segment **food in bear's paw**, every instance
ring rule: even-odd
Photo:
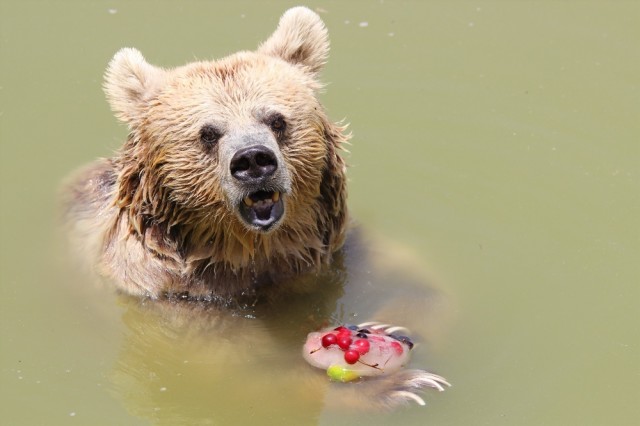
[[[408,362],[414,345],[410,338],[403,334],[408,331],[403,327],[399,327],[373,322],[356,325],[342,325],[317,332],[309,333],[303,348],[303,355],[306,361],[315,367],[326,369],[328,375],[332,381],[348,382],[368,376],[387,376],[399,372]],[[443,392],[445,386],[451,386],[445,379],[435,374],[420,370],[415,370],[415,374],[411,378],[405,389],[397,389],[395,393],[401,393],[403,398],[413,400],[423,406],[425,401],[413,392],[428,386]]]
[[[372,376],[395,373],[408,362],[410,351],[413,346],[410,338],[395,333],[405,329],[398,327],[390,327],[384,324],[370,323],[365,323],[358,325],[344,325],[310,333],[305,344],[303,353],[306,360],[312,365],[319,368],[328,369],[329,376],[334,380],[347,381],[366,376]]]

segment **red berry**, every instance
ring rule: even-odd
[[[370,344],[368,340],[364,339],[359,339],[354,342],[355,350],[357,350],[360,355],[364,355],[368,352],[370,348]]]
[[[339,332],[337,333],[346,332],[344,331],[350,332],[346,327],[342,326],[339,326],[337,327],[333,330]]]
[[[390,345],[394,350],[398,356],[402,354],[404,350],[401,344],[395,341],[393,342],[391,342]]]
[[[360,354],[355,350],[348,350],[344,353],[344,357],[345,361],[349,364],[355,364],[358,360],[360,356]]]
[[[324,348],[328,348],[330,345],[338,343],[337,342],[337,336],[334,334],[330,333],[323,336],[321,341],[322,345]]]
[[[337,338],[337,343],[340,348],[344,350],[348,350],[352,342],[352,338],[350,336],[346,335],[339,335]]]

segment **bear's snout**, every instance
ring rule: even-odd
[[[278,167],[277,159],[273,151],[267,147],[262,145],[254,145],[237,151],[232,158],[230,164],[230,171],[233,178],[245,183],[259,183],[274,174]]]
[[[253,188],[251,192],[243,198],[238,207],[240,216],[246,224],[255,229],[265,232],[274,228],[280,221],[284,213],[284,202],[281,196],[281,191],[286,189],[285,185],[281,185],[281,176],[275,176],[278,169],[278,157],[272,149],[264,145],[257,144],[242,148],[235,152],[229,164],[230,175],[243,186]]]
[[[265,232],[270,232],[277,228],[284,216],[285,212],[286,196],[291,192],[291,181],[282,154],[272,134],[264,129],[260,128],[247,131],[241,131],[230,134],[223,145],[223,152],[228,158],[226,177],[223,186],[230,200],[230,204],[244,224],[254,231]]]

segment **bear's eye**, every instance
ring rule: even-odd
[[[210,146],[214,145],[218,141],[221,136],[220,132],[217,129],[210,125],[206,125],[201,128],[200,133],[200,138],[203,144]]]
[[[286,129],[286,121],[285,121],[283,116],[279,114],[275,114],[269,121],[269,125],[271,129],[278,137],[282,137],[283,136]]]

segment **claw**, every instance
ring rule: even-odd
[[[364,328],[368,327],[372,329],[377,331],[382,330],[387,334],[391,334],[401,330],[405,334],[410,334],[410,331],[406,327],[396,326],[389,324],[371,321],[372,322],[365,322],[357,325],[360,328]]]
[[[441,392],[445,390],[444,384],[449,387],[452,385],[442,377],[435,374],[426,372],[422,372],[422,373],[413,378],[407,381],[410,387],[419,389],[425,386],[431,387],[436,389]]]
[[[425,388],[432,388],[440,391],[444,391],[446,386],[451,386],[445,379],[438,375],[422,370],[406,370],[396,374],[396,377],[392,379],[386,392],[386,404],[392,407],[404,402],[404,403],[413,401],[420,405],[426,405],[420,394]]]
[[[379,324],[375,325],[372,325],[370,328],[377,331],[377,330],[386,329],[387,327],[391,327],[391,325],[389,324]]]
[[[391,393],[391,397],[405,400],[410,399],[414,401],[419,405],[424,406],[426,405],[425,401],[419,396],[412,392],[406,391],[395,391]]]
[[[406,327],[398,326],[391,326],[385,330],[385,333],[390,334],[392,334],[398,331],[402,331],[403,334],[410,334],[410,332]]]

